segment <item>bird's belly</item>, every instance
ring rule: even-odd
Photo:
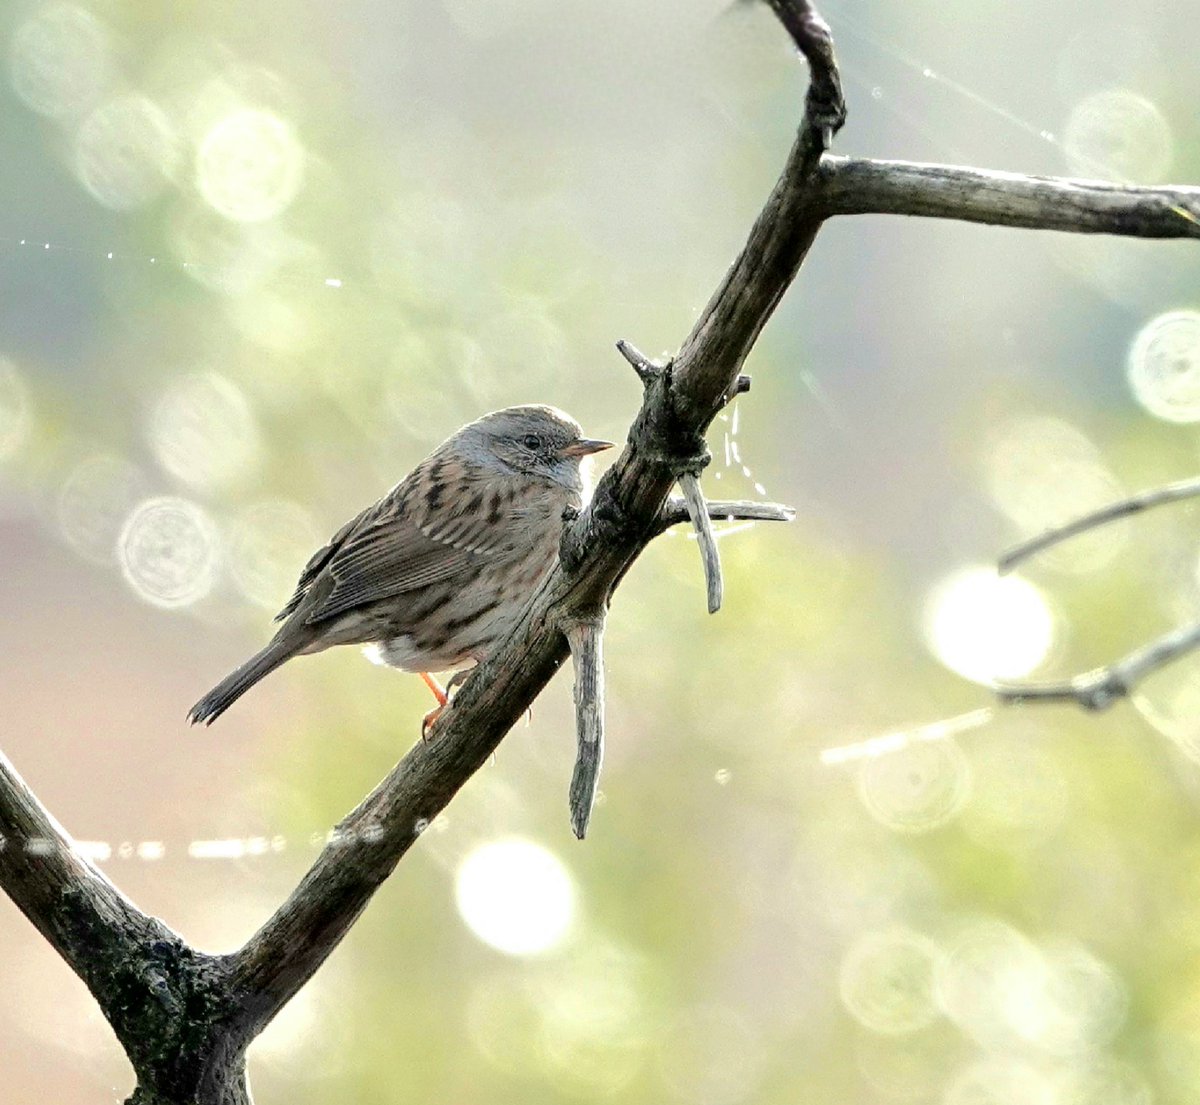
[[[373,661],[408,671],[446,671],[483,659],[515,625],[527,600],[551,569],[558,549],[547,542],[547,548],[518,562],[495,565],[446,597],[440,592],[436,605],[418,601],[412,607],[421,609],[420,617],[412,617],[413,609],[405,610],[366,652]]]

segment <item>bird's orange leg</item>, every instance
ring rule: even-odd
[[[421,729],[422,739],[427,740],[428,731],[444,710],[449,700],[446,690],[427,672],[420,672],[419,675],[436,698],[438,705],[424,716]]]

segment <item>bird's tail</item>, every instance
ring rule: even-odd
[[[189,712],[188,719],[193,724],[201,723],[210,724],[227,709],[250,688],[295,654],[297,650],[295,641],[282,641],[277,637],[260,651],[231,673],[196,703]]]

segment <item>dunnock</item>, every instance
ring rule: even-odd
[[[284,622],[268,645],[223,680],[190,710],[189,721],[211,723],[248,689],[291,657],[343,644],[370,644],[378,660],[403,670],[420,673],[444,707],[446,695],[430,674],[480,661],[511,630],[527,599],[556,562],[565,509],[582,506],[581,459],[612,444],[583,437],[578,422],[549,406],[527,405],[492,412],[458,430],[387,494],[340,529],[306,564],[291,598],[275,620]]]

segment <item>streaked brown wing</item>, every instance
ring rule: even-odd
[[[293,612],[321,578],[333,580],[327,594],[306,613],[305,620],[308,625],[328,620],[357,607],[372,604],[435,583],[469,578],[480,565],[494,560],[512,547],[517,512],[510,496],[480,490],[476,481],[465,477],[453,502],[427,501],[407,482],[341,530],[326,547],[313,557],[301,578],[296,595],[284,612]]]
[[[293,594],[283,608],[273,619],[277,622],[282,621],[294,613],[308,592],[312,584],[350,534],[360,526],[369,525],[371,516],[377,514],[388,500],[386,498],[367,508],[339,529],[326,545],[313,554],[302,570]]]

